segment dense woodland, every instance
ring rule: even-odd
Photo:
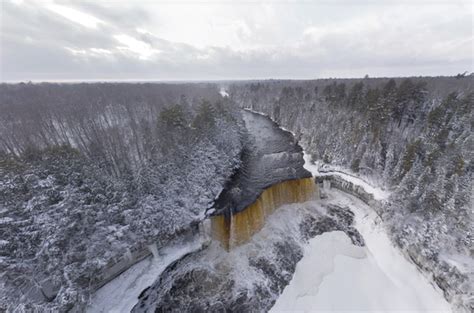
[[[335,80],[297,81],[269,81],[233,84],[230,88],[230,96],[242,106],[266,113],[281,125],[295,132],[315,160],[347,169],[372,182],[392,190],[391,199],[381,207],[382,217],[394,240],[422,269],[432,274],[435,280],[452,302],[469,310],[473,309],[473,275],[469,265],[474,255],[473,245],[472,182],[474,144],[473,139],[474,78],[470,77],[446,77],[432,78]]]
[[[74,307],[81,310],[98,284],[101,271],[112,265],[131,250],[145,249],[147,244],[157,243],[160,248],[201,219],[240,162],[240,152],[245,130],[239,111],[219,95],[217,86],[205,84],[32,84],[0,85],[0,273],[0,310],[52,310],[66,311]]]

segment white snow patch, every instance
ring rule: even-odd
[[[210,208],[212,209],[207,210],[205,214],[207,215],[205,216],[211,216],[216,210],[214,208]]]
[[[474,274],[474,260],[468,256],[467,255],[455,254],[451,254],[449,255],[445,254],[441,254],[440,257],[442,259],[452,266],[456,267],[461,271],[464,273]]]
[[[54,184],[55,179],[54,178],[52,175],[50,175],[45,179],[39,180],[38,183],[37,183],[39,187],[44,188],[52,187]]]
[[[0,219],[0,224],[8,224],[14,221],[14,219],[10,217],[3,217],[1,218]]]
[[[229,97],[229,95],[227,91],[226,92],[225,88],[222,87],[219,92],[221,96],[225,98],[225,97]]]
[[[138,297],[142,291],[153,283],[166,268],[169,265],[176,260],[189,253],[198,250],[202,245],[202,241],[199,239],[187,243],[163,249],[159,258],[155,258],[149,257],[137,263],[119,276],[98,290],[92,298],[86,312],[90,313],[109,312],[113,313],[124,312],[130,312],[133,307],[138,301]]]

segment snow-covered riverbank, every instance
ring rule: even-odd
[[[295,311],[342,311],[346,310],[357,311],[411,311],[450,312],[451,308],[439,289],[417,270],[416,266],[407,260],[403,255],[391,242],[383,226],[374,210],[358,199],[335,189],[327,192],[328,198],[322,201],[350,208],[355,215],[355,226],[364,238],[366,247],[359,247],[352,245],[348,237],[342,232],[325,233],[310,240],[309,244],[305,247],[303,259],[299,262],[292,280],[283,292],[272,309],[275,312],[288,310]],[[351,176],[351,182],[360,186],[378,198],[384,198],[388,196],[387,192],[374,187],[356,177]],[[314,174],[319,174],[317,167],[310,163],[310,159],[305,155],[306,168]]]
[[[330,166],[326,164],[324,171],[320,170],[319,164],[312,164],[311,157],[308,153],[304,152],[304,159],[305,163],[304,168],[310,172],[315,176],[320,177],[335,175],[352,184],[360,187],[367,193],[372,195],[375,200],[385,200],[390,196],[390,192],[384,189],[375,187],[369,182],[350,173],[347,170],[336,167]]]
[[[151,285],[170,264],[187,254],[196,251],[201,248],[203,242],[198,238],[195,240],[187,243],[166,248],[160,251],[160,256],[156,258],[150,256],[136,264],[97,291],[94,295],[89,306],[87,308],[87,313],[97,313],[108,312],[113,313],[130,312],[133,307],[138,301],[138,297],[143,290]]]

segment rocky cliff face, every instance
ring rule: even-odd
[[[296,133],[306,150],[317,160],[346,168],[374,183],[386,186],[392,190],[392,196],[381,209],[381,215],[390,231],[393,240],[420,268],[433,277],[455,309],[468,312],[474,310],[472,262],[474,255],[472,248],[472,233],[473,217],[470,205],[472,191],[473,149],[472,127],[474,102],[473,77],[460,79],[444,78],[338,80],[325,80],[294,82],[281,81],[246,84],[236,84],[229,89],[230,97],[241,106],[265,113],[284,127]]]

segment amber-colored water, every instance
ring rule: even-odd
[[[302,179],[289,180],[274,185],[264,190],[257,200],[240,212],[233,214],[228,218],[222,215],[212,217],[211,222],[212,236],[221,242],[225,249],[230,249],[246,242],[263,227],[266,219],[275,209],[285,204],[296,203],[303,202],[319,198],[319,192],[313,178],[304,178]]]

